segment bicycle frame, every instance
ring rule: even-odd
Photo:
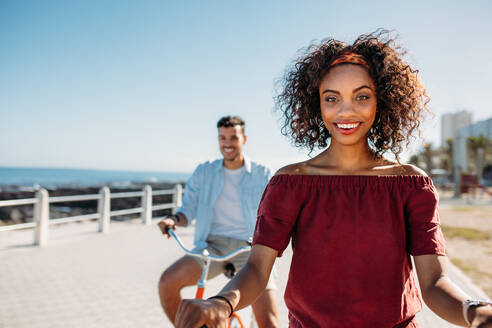
[[[220,262],[224,262],[229,260],[237,255],[247,252],[251,250],[251,246],[244,246],[222,256],[210,255],[207,250],[203,250],[202,252],[198,252],[187,249],[183,244],[179,237],[175,233],[172,229],[167,229],[167,231],[176,241],[182,250],[188,255],[198,258],[202,259],[205,263],[202,267],[202,271],[200,279],[197,284],[197,289],[195,297],[197,299],[203,299],[204,292],[205,290],[206,278],[208,274],[210,265],[212,261]],[[239,315],[235,312],[233,312],[232,317],[236,318],[240,324],[241,328],[245,328],[245,327]],[[228,321],[228,327],[230,322],[230,318]]]

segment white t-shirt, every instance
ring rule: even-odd
[[[243,240],[247,240],[250,238],[246,223],[241,212],[239,196],[239,183],[245,171],[244,166],[239,169],[231,170],[224,167],[224,186],[216,201],[214,208],[214,216],[213,218],[209,235],[223,236]]]

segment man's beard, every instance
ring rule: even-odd
[[[238,153],[234,155],[231,159],[227,159],[224,155],[224,161],[229,161],[231,162],[237,159],[239,157],[237,156],[241,156],[240,155],[239,151]]]

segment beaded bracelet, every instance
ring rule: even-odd
[[[231,313],[230,311],[230,313],[229,317],[231,317],[234,311],[233,307],[229,300],[225,297],[220,295],[215,295],[217,296],[213,296],[209,298],[208,299],[208,300],[215,299],[219,299],[223,300],[229,305]]]

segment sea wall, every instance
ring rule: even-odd
[[[87,201],[82,201],[50,204],[50,219],[72,216],[88,214],[97,212],[97,200],[91,200]],[[32,222],[34,207],[33,205],[21,205],[17,206],[0,207],[0,225],[6,225]],[[53,189],[47,189],[50,197],[93,194],[98,194],[101,187],[64,187]],[[145,185],[150,185],[153,190],[173,189],[176,183],[167,183],[133,183],[131,187],[121,188],[116,188],[109,186],[112,193],[124,192],[141,191]],[[0,191],[0,200],[7,200],[31,198],[35,198],[35,191],[26,191],[25,188],[18,188],[11,186],[5,191]],[[120,210],[130,208],[135,208],[141,206],[141,197],[132,197],[130,198],[119,198],[111,200],[111,210]],[[153,197],[153,204],[169,203],[172,202],[172,195],[159,195]],[[113,217],[112,220],[125,220],[137,217],[140,215],[137,214],[118,217]],[[162,216],[170,213],[169,209],[154,211],[152,216]],[[185,182],[180,182],[183,186]]]

